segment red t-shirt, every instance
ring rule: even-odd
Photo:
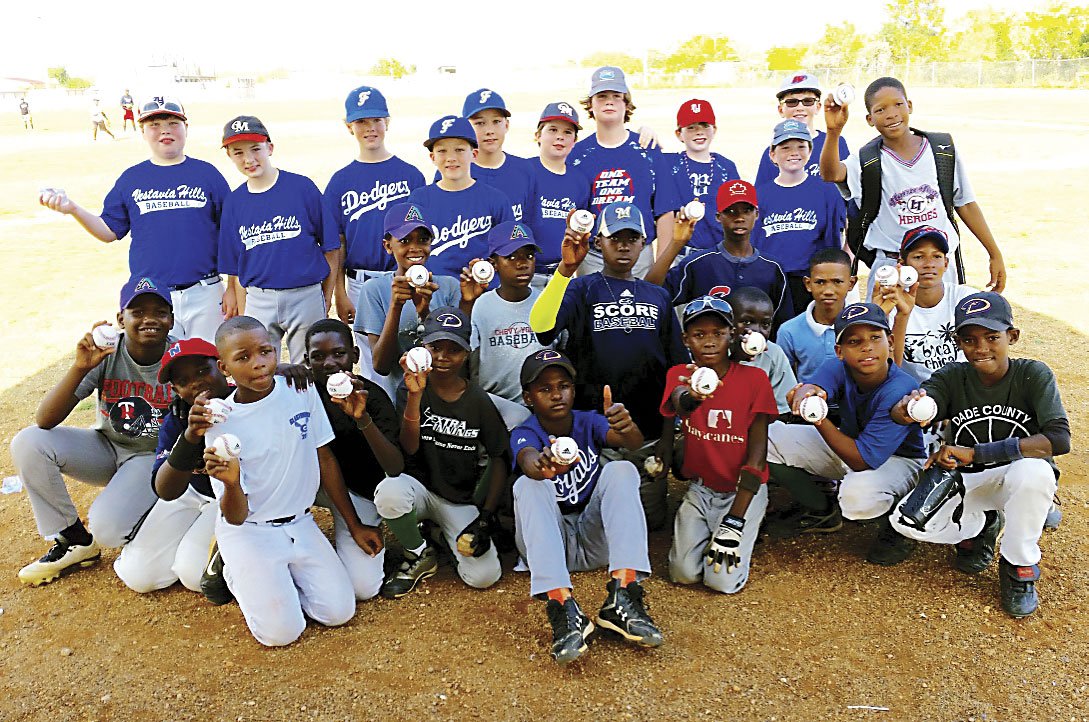
[[[778,411],[769,378],[761,368],[731,363],[718,389],[683,421],[683,429],[686,435],[683,473],[690,478],[700,477],[707,487],[717,492],[732,493],[736,490],[741,468],[745,465],[748,453],[748,432],[754,417],[762,413],[776,418]],[[677,365],[668,370],[665,391],[660,409],[663,416],[672,417],[676,415],[667,405],[670,395],[680,385],[679,377],[691,374],[685,365]],[[766,483],[768,474],[766,467],[761,480]]]

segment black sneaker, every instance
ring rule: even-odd
[[[380,592],[384,598],[393,599],[402,597],[410,593],[422,579],[433,576],[438,571],[438,562],[436,550],[430,545],[426,545],[423,551],[418,556],[405,549],[404,558],[397,572],[384,582]]]
[[[1038,608],[1039,601],[1034,583],[1040,579],[1040,569],[1038,565],[1024,566],[1015,566],[1000,557],[999,568],[1000,590],[1001,602],[1004,610],[1013,617],[1020,618],[1030,615]]]
[[[551,655],[559,664],[566,664],[574,661],[588,650],[587,640],[594,630],[594,624],[582,611],[572,596],[562,604],[552,598],[547,601],[546,610],[553,633]]]
[[[208,601],[217,606],[226,604],[233,601],[234,597],[227,585],[223,573],[224,563],[218,547],[218,542],[214,542],[207,564],[202,574],[200,582],[201,592]]]
[[[876,537],[866,556],[866,560],[871,563],[883,566],[894,566],[908,558],[916,546],[917,542],[898,533],[891,525],[887,514],[878,521],[879,526]]]
[[[794,538],[803,534],[811,534],[832,533],[840,530],[843,526],[842,516],[838,503],[833,502],[829,511],[817,512],[801,508],[792,514],[783,516],[768,522],[767,528],[770,536],[776,539],[787,539]]]
[[[956,552],[954,563],[955,568],[964,573],[975,574],[983,571],[993,562],[997,538],[1004,525],[1004,516],[1001,511],[991,510],[985,513],[986,518],[983,528],[979,534],[973,538],[962,541],[955,546]]]
[[[619,580],[614,578],[610,580],[607,586],[607,597],[596,618],[598,625],[617,633],[628,640],[644,646],[657,647],[663,643],[663,635],[645,610],[643,601],[644,591],[640,583],[634,582],[625,587],[621,586]]]

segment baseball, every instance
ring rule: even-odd
[[[705,204],[697,200],[693,200],[685,205],[684,209],[684,214],[687,219],[694,221],[698,221],[705,217]]]
[[[841,83],[832,91],[833,98],[837,105],[846,106],[855,101],[855,91],[852,85],[845,83]]]
[[[900,284],[905,290],[909,289],[919,280],[919,274],[912,266],[902,266],[899,271],[899,280]]]
[[[350,375],[344,372],[337,372],[328,377],[326,387],[330,397],[340,399],[347,398],[354,391],[353,380]]]
[[[564,436],[556,438],[551,444],[551,453],[555,460],[562,465],[566,465],[574,463],[577,459],[579,454],[579,449],[577,444],[573,438]]]
[[[804,420],[810,423],[816,423],[826,418],[828,413],[828,406],[826,400],[816,394],[803,399],[799,407],[800,415]]]
[[[648,456],[644,462],[644,469],[649,475],[654,476],[658,474],[663,470],[664,466],[661,460],[655,456]]]
[[[98,326],[92,329],[92,337],[94,345],[100,349],[115,348],[118,344],[120,333],[116,327],[107,324]]]
[[[571,216],[569,220],[569,226],[574,232],[582,234],[591,232],[595,219],[594,214],[589,211],[580,209],[575,211]]]
[[[907,403],[907,414],[915,421],[924,425],[929,423],[936,417],[938,409],[936,403],[932,397],[926,395],[914,398]]]
[[[878,284],[884,287],[892,287],[899,281],[899,273],[896,267],[892,265],[886,265],[878,268],[875,273],[875,278]]]
[[[418,288],[424,286],[429,282],[430,274],[426,268],[422,265],[413,265],[408,268],[405,274],[410,284]]]
[[[66,192],[62,189],[47,187],[40,188],[40,197],[39,199],[41,204],[47,204],[55,197],[63,199],[66,196]]]
[[[212,442],[211,449],[216,456],[225,461],[229,461],[233,458],[239,458],[241,451],[241,444],[239,439],[235,436],[231,434],[224,434],[219,436]]]
[[[211,416],[211,423],[218,424],[225,422],[230,414],[233,410],[232,406],[224,400],[217,398],[211,398],[206,405],[206,407]]]
[[[408,371],[417,372],[425,371],[431,368],[432,362],[432,356],[428,349],[424,347],[414,347],[407,351],[405,360]]]
[[[719,385],[720,381],[718,375],[713,369],[706,367],[698,367],[692,374],[690,378],[689,384],[692,389],[701,395],[707,396],[713,393]]]
[[[486,285],[490,283],[495,274],[495,269],[491,262],[484,260],[478,260],[471,266],[471,275],[473,279],[479,283]]]
[[[760,333],[756,331],[750,331],[742,338],[741,346],[742,350],[750,356],[755,356],[764,352],[767,348],[767,342],[764,336]]]

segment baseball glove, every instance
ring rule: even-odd
[[[492,542],[492,537],[498,526],[498,522],[494,512],[481,511],[477,518],[464,529],[457,537],[457,551],[464,556],[480,557],[488,551]]]

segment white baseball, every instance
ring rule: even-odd
[[[570,437],[562,436],[555,439],[550,446],[552,455],[558,463],[565,465],[572,464],[577,460],[579,453],[579,449],[575,440]]]
[[[422,265],[413,265],[408,268],[405,274],[410,284],[416,287],[423,287],[429,282],[430,274],[426,268]]]
[[[351,376],[344,372],[337,372],[328,377],[326,387],[330,397],[340,399],[347,398],[354,390],[353,380]]]
[[[897,284],[899,277],[899,273],[896,267],[892,265],[886,265],[878,268],[875,274],[875,278],[878,284],[884,287],[891,287]]]
[[[211,446],[213,453],[222,460],[227,461],[240,456],[241,450],[241,444],[239,438],[232,434],[224,434],[214,439]]]
[[[712,369],[708,367],[698,367],[692,374],[690,378],[690,385],[692,389],[703,396],[707,396],[713,393],[719,385],[720,382],[718,374]]]
[[[66,196],[65,190],[56,188],[46,187],[40,188],[40,195],[39,199],[41,204],[46,205],[54,198],[59,198],[63,201]]]
[[[211,417],[212,424],[219,424],[225,422],[233,410],[233,406],[222,399],[216,398],[211,398],[206,405]]]
[[[408,370],[414,372],[420,372],[430,369],[432,364],[432,356],[427,348],[421,346],[412,348],[407,351],[405,360]]]
[[[684,214],[688,220],[698,221],[704,218],[706,209],[704,203],[697,200],[693,200],[686,204],[684,208]]]
[[[92,329],[92,338],[94,345],[101,349],[115,348],[119,340],[120,332],[116,327],[106,324],[97,326]]]
[[[804,420],[810,423],[816,423],[826,418],[828,413],[828,406],[826,400],[816,394],[803,399],[799,407],[800,415]]]
[[[936,403],[932,397],[926,395],[911,399],[907,405],[907,413],[913,420],[921,424],[928,424],[936,417],[938,409]]]
[[[742,340],[741,345],[742,350],[750,356],[755,356],[764,352],[767,348],[767,341],[765,337],[757,331],[749,331]]]
[[[911,288],[919,279],[919,274],[912,266],[902,266],[899,271],[899,281],[901,286],[906,290]]]
[[[471,275],[476,282],[483,284],[489,284],[495,275],[495,269],[491,262],[484,260],[479,260],[471,266]]]
[[[833,98],[837,105],[846,106],[855,101],[855,91],[852,85],[847,83],[841,83],[832,91]]]
[[[644,462],[644,468],[649,475],[655,476],[663,470],[664,466],[661,460],[655,456],[648,456]]]
[[[593,227],[595,219],[594,214],[586,210],[579,209],[572,214],[569,220],[569,227],[577,233],[589,233]]]

